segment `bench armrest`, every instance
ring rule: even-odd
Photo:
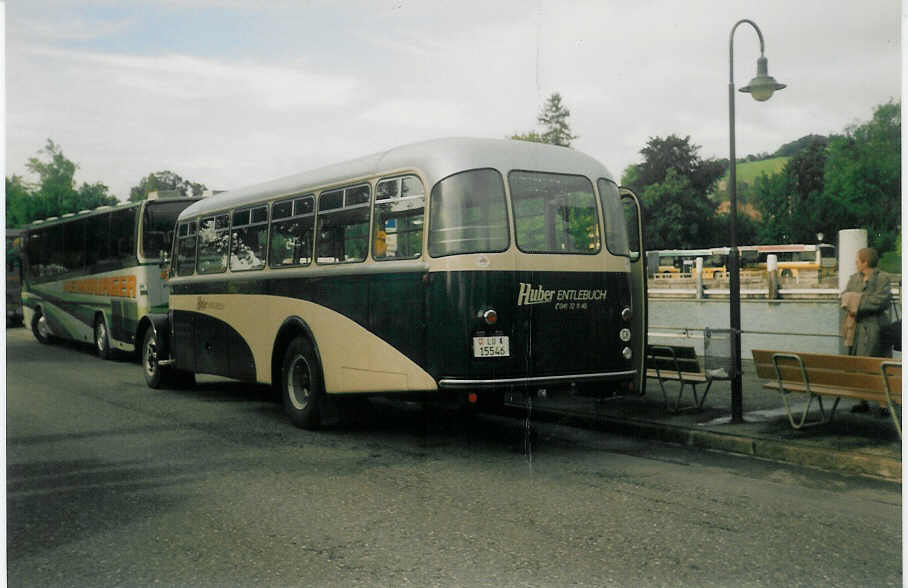
[[[805,391],[811,395],[810,384],[806,369],[802,359],[799,355],[787,353],[773,353],[772,357],[772,361],[777,377],[778,386],[780,391],[784,391],[785,389],[783,381],[784,381],[778,360],[794,360],[800,368],[802,382],[805,387]]]
[[[673,364],[679,380],[682,378],[681,373],[682,372],[674,349],[670,346],[652,345],[647,347],[647,357],[653,359],[662,358],[667,359],[670,357]],[[664,350],[668,352],[668,355],[662,356],[657,356],[651,352],[655,350]],[[658,366],[659,362],[655,361],[654,360],[657,377],[661,377],[661,371],[664,371]]]

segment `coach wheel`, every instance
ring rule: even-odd
[[[100,358],[105,359],[110,359],[112,355],[111,351],[109,338],[105,320],[102,316],[98,316],[95,323],[94,332],[94,336],[97,352]]]
[[[142,358],[143,372],[146,383],[150,388],[157,389],[162,387],[169,374],[166,367],[159,365],[158,348],[158,344],[156,335],[153,328],[148,328],[145,333],[142,349]]]
[[[319,404],[323,390],[323,384],[320,367],[312,345],[308,340],[302,337],[296,337],[286,349],[282,365],[281,377],[282,399],[285,410],[293,424],[302,428],[316,428],[320,423]]]
[[[48,344],[53,342],[53,336],[44,314],[39,309],[35,314],[31,325],[34,336],[41,344]]]
[[[781,272],[781,277],[784,278],[791,278],[793,274],[790,270],[786,269]]]

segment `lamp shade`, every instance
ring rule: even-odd
[[[787,86],[777,82],[773,77],[768,75],[768,63],[766,57],[760,56],[757,62],[757,76],[752,79],[748,85],[738,90],[741,92],[751,93],[752,97],[758,101],[765,101],[769,99],[776,90],[781,90]]]

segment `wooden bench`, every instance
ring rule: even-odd
[[[729,378],[706,372],[701,368],[700,361],[693,346],[649,345],[647,349],[647,377],[658,380],[667,409],[671,412],[677,412],[681,410],[702,408],[704,402],[713,381]],[[663,384],[667,381],[679,382],[680,388],[673,407],[669,401],[669,396]],[[685,386],[690,386],[693,402],[690,406],[682,407],[681,403]],[[701,396],[698,395],[696,386],[702,384],[707,384]]]
[[[765,388],[780,390],[793,429],[830,423],[841,398],[847,398],[876,402],[887,407],[900,437],[901,427],[895,405],[901,406],[901,361],[887,358],[787,352],[766,350],[752,350],[758,377],[771,381],[764,383]],[[792,392],[807,395],[807,402],[799,418],[795,418],[789,398]],[[808,414],[815,398],[821,414],[818,419],[808,421]],[[823,405],[823,396],[836,398],[828,414]]]

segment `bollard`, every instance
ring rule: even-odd
[[[779,298],[779,288],[778,265],[777,257],[774,253],[767,256],[767,274],[769,282],[769,299],[774,300]]]
[[[696,297],[698,300],[704,298],[703,277],[703,257],[697,257],[695,261],[696,289]]]

